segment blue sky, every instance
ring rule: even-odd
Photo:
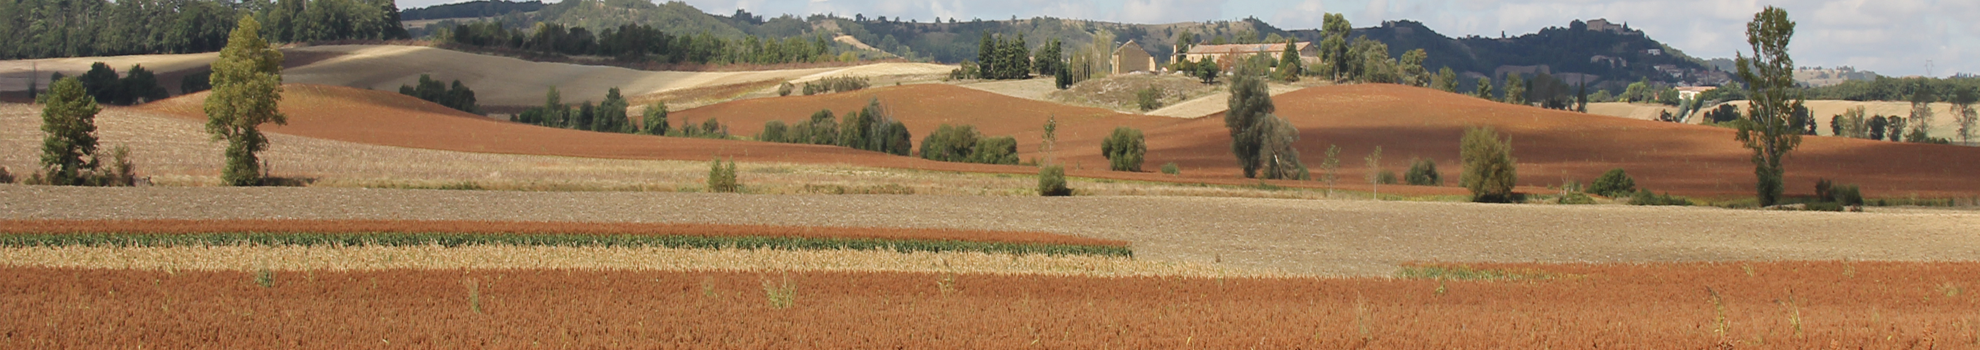
[[[1254,1],[1194,0],[1108,0],[1071,2],[1038,0],[686,0],[691,5],[711,13],[728,14],[739,8],[761,15],[828,13],[899,17],[929,21],[937,18],[986,19],[1045,16],[1137,23],[1163,23],[1237,19],[1255,16],[1284,29],[1318,28],[1323,13],[1343,13],[1357,28],[1377,25],[1384,20],[1414,19],[1447,36],[1523,34],[1548,26],[1565,26],[1570,20],[1604,18],[1646,31],[1650,36],[1694,56],[1704,58],[1732,57],[1734,53],[1750,51],[1744,40],[1744,25],[1759,9],[1769,5],[1785,8],[1798,26],[1790,50],[1798,66],[1850,66],[1890,76],[1926,75],[1929,60],[1932,76],[1946,76],[1957,72],[1980,73],[1980,0],[1679,0],[1657,1],[1590,0],[1276,0]],[[401,0],[402,8],[457,1],[443,0]]]

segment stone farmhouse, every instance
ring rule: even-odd
[[[1158,72],[1158,66],[1152,56],[1133,40],[1129,40],[1112,53],[1111,64],[1113,68],[1110,74],[1117,75],[1135,72]]]
[[[1237,44],[1215,45],[1201,45],[1193,47],[1187,52],[1185,58],[1195,62],[1207,57],[1214,61],[1228,55],[1244,56],[1262,54],[1276,57],[1282,53],[1285,47],[1286,43],[1270,43],[1266,44]],[[1318,62],[1318,47],[1308,42],[1295,42],[1295,49],[1304,62]]]

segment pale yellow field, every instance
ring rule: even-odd
[[[954,66],[916,63],[881,63],[850,67],[737,72],[695,72],[645,71],[614,67],[524,61],[520,59],[468,53],[422,46],[384,45],[329,45],[289,48],[284,52],[331,55],[335,57],[284,70],[284,82],[333,85],[390,91],[415,82],[422,73],[444,81],[459,80],[474,90],[480,105],[530,106],[543,104],[545,91],[552,86],[557,87],[567,103],[602,99],[610,88],[617,87],[628,96],[768,80],[786,80],[800,83],[835,76],[860,76],[867,77],[947,74]],[[37,71],[42,75],[41,84],[46,87],[46,74],[57,71],[73,76],[87,71],[93,62],[105,62],[122,73],[134,64],[141,64],[158,73],[200,68],[216,58],[217,53],[178,55],[145,55],[0,61],[0,91],[24,90],[29,76]],[[175,90],[178,81],[160,82]]]

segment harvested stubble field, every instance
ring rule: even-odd
[[[641,236],[770,237],[946,241],[988,242],[1126,247],[1129,242],[1071,236],[1051,233],[919,228],[839,227],[816,227],[672,223],[597,222],[412,221],[408,220],[169,220],[0,220],[0,234],[53,234],[181,235],[215,233],[300,233],[319,234],[392,233],[413,234],[430,233],[597,236],[620,235]]]
[[[1393,273],[1399,264],[1411,261],[1486,262],[1623,262],[1803,260],[1950,261],[1980,257],[1980,239],[1972,230],[1980,225],[1980,213],[1960,210],[1873,208],[1867,213],[1789,212],[1682,207],[1503,205],[1458,203],[1179,197],[1074,197],[1068,198],[895,195],[825,196],[746,195],[691,193],[458,191],[321,188],[76,188],[33,186],[0,186],[0,219],[22,220],[247,219],[512,221],[699,223],[820,227],[884,227],[1041,232],[1131,242],[1135,258],[1161,262],[1192,262],[1236,269],[1304,274],[1378,276]]]
[[[1471,269],[1514,271],[1527,278],[1506,280],[1114,277],[1054,277],[955,273],[628,271],[587,270],[157,271],[25,267],[0,268],[0,346],[54,348],[93,347],[175,347],[220,344],[229,347],[404,347],[897,348],[1724,348],[1960,348],[1980,346],[1979,263],[1776,262],[1627,265],[1481,265]]]

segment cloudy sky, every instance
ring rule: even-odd
[[[1890,76],[1928,75],[1944,76],[1959,72],[1980,73],[1980,0],[1661,0],[1657,1],[1589,0],[1107,0],[1078,1],[1025,0],[685,0],[690,4],[710,13],[727,14],[739,8],[761,15],[828,13],[902,17],[927,21],[937,18],[981,19],[1045,16],[1139,23],[1162,23],[1238,19],[1255,16],[1284,29],[1318,28],[1324,13],[1343,13],[1357,28],[1378,25],[1382,20],[1414,19],[1447,36],[1523,34],[1548,26],[1566,26],[1570,20],[1602,18],[1624,23],[1693,56],[1704,58],[1732,57],[1735,52],[1749,52],[1742,30],[1753,14],[1768,5],[1784,7],[1798,26],[1790,51],[1799,66],[1850,66]],[[455,0],[402,0],[399,5],[410,8]]]

